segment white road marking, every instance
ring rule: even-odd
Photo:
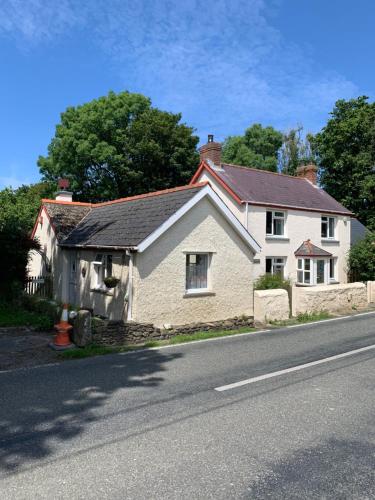
[[[368,346],[325,358],[315,361],[299,365],[293,367],[278,371],[269,373],[259,376],[215,388],[216,391],[221,392],[228,390],[234,389],[242,386],[251,384],[260,381],[280,376],[286,374],[298,371],[325,363],[333,361],[350,356],[371,350],[375,348],[375,344]]]

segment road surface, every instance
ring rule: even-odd
[[[0,373],[0,499],[228,499],[232,498],[265,499],[353,499],[375,498],[375,313],[344,319],[172,347],[72,361],[57,365]]]

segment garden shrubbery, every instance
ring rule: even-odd
[[[254,283],[254,290],[280,289],[290,290],[289,289],[291,285],[290,280],[284,279],[280,276],[276,274],[272,275],[273,274],[264,274],[260,276]]]

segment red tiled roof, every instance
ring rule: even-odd
[[[301,246],[295,251],[295,256],[300,257],[330,257],[333,255],[332,254],[323,249],[320,248],[315,245],[310,241],[312,240],[308,240],[303,242]]]
[[[214,169],[203,162],[191,181],[196,182],[201,172],[205,169],[223,185],[238,202],[246,202],[256,205],[281,207],[323,212],[337,213],[351,215],[351,212],[320,188],[311,184],[307,179],[257,169],[228,164],[221,164],[221,169]]]

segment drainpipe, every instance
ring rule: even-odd
[[[128,282],[128,287],[127,294],[128,300],[127,317],[127,321],[131,321],[132,319],[132,310],[133,288],[133,274],[134,254],[135,253],[126,251],[129,256],[129,261]]]
[[[245,208],[245,216],[246,218],[245,223],[245,227],[248,231],[248,205],[250,204],[246,203]]]

